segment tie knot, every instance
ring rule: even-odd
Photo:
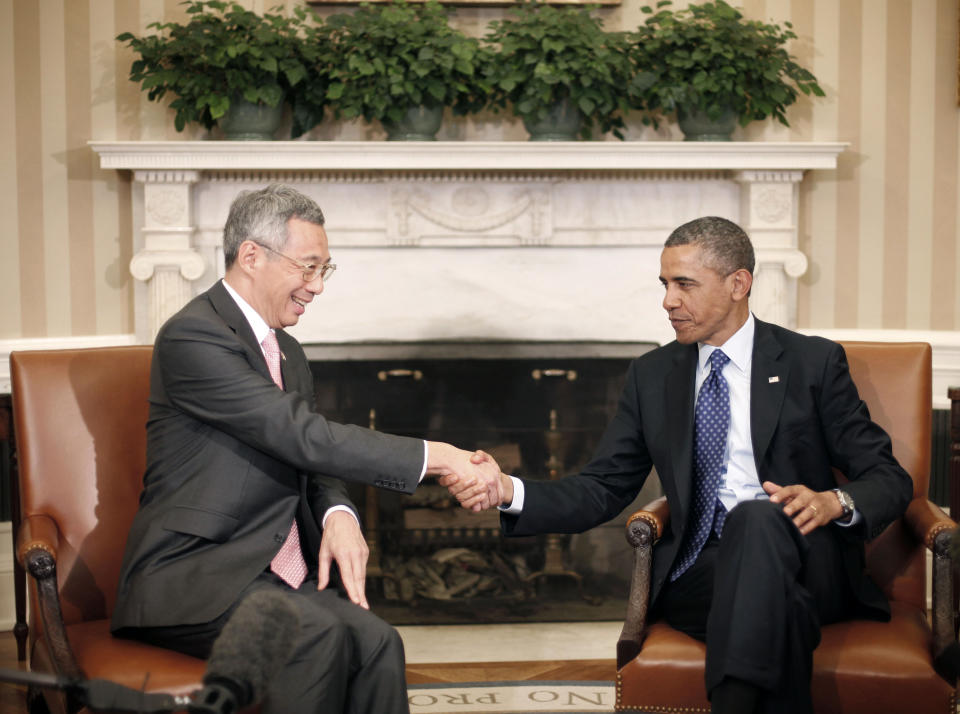
[[[722,350],[718,349],[712,352],[709,358],[712,368],[719,376],[724,366],[731,360]]]

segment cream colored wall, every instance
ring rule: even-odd
[[[748,17],[792,22],[800,38],[792,50],[815,72],[829,97],[813,102],[804,99],[790,111],[791,129],[768,123],[750,125],[739,139],[851,142],[837,172],[813,172],[803,184],[800,222],[802,246],[812,263],[800,287],[800,325],[809,328],[960,330],[960,254],[957,210],[960,187],[960,112],[957,107],[958,0],[742,0]],[[133,332],[129,244],[131,176],[100,170],[86,140],[151,140],[203,138],[200,129],[176,134],[169,111],[147,100],[126,77],[133,56],[112,39],[121,31],[143,32],[150,21],[183,17],[177,0],[0,0],[0,98],[0,214],[5,218],[0,265],[0,338],[103,335]],[[451,122],[443,130],[446,138],[523,140],[525,134],[514,121],[489,117]],[[640,1],[626,0],[620,6],[602,10],[608,29],[627,29],[641,22]],[[380,129],[357,123],[341,127],[328,122],[314,131],[311,138],[381,138]],[[475,32],[502,9],[460,8],[457,21]],[[659,140],[677,137],[672,127],[656,133],[635,123],[628,139]],[[246,0],[246,5],[260,11],[277,4],[275,0]]]

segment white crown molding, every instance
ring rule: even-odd
[[[912,330],[852,329],[806,329],[801,331],[806,334],[817,335],[836,341],[924,342],[929,343],[932,347],[933,384],[931,389],[934,409],[950,409],[951,404],[947,396],[948,387],[960,386],[960,331]]]
[[[9,359],[12,351],[74,349],[131,345],[138,344],[134,334],[116,334],[114,335],[93,335],[62,337],[0,339],[0,393],[7,394],[11,391]]]
[[[141,171],[254,170],[376,171],[465,170],[577,170],[600,171],[623,170],[783,170],[836,169],[838,155],[849,145],[842,142],[606,142],[463,142],[278,141],[260,142],[200,141],[92,141],[87,144],[100,156],[101,168]]]

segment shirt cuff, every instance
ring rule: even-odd
[[[513,498],[510,506],[498,506],[498,510],[509,515],[520,515],[523,509],[525,492],[523,482],[519,479],[513,476],[509,476],[513,484]]]
[[[336,505],[338,506],[333,506],[326,511],[323,516],[321,525],[324,527],[328,518],[333,512],[342,511],[349,513],[356,521],[359,528],[360,525],[358,517],[354,510],[347,506],[343,505]]]
[[[424,451],[423,464],[419,478],[418,483],[422,482],[426,472],[429,456],[429,450],[428,443],[425,439],[423,442]]]
[[[840,527],[846,528],[851,527],[861,522],[863,518],[858,509],[854,509],[852,516],[850,520],[846,522],[838,519],[833,522]]]

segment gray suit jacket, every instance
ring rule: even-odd
[[[852,380],[842,346],[824,339],[806,336],[757,320],[752,358],[750,431],[758,477],[783,485],[803,484],[818,492],[836,487],[834,467],[849,479],[848,489],[864,519],[860,526],[851,528],[829,527],[842,548],[851,589],[866,615],[884,617],[889,611],[884,597],[864,572],[863,540],[877,535],[904,512],[912,494],[912,480],[893,458],[890,437],[871,420]],[[525,481],[525,504],[520,516],[502,515],[502,526],[509,536],[548,532],[579,533],[614,517],[633,501],[653,467],[657,471],[670,507],[670,527],[654,548],[652,597],[655,601],[678,553],[691,516],[693,495],[694,378],[698,355],[697,346],[672,342],[635,360],[630,367],[618,409],[590,463],[579,474],[554,482]]]
[[[307,360],[297,340],[278,330],[285,390],[278,389],[271,378],[261,350],[246,319],[220,282],[193,300],[165,324],[156,338],[151,373],[150,411],[147,426],[147,462],[139,508],[129,532],[111,628],[185,625],[209,622],[227,610],[242,589],[268,567],[297,516],[307,563],[314,568],[321,535],[319,521],[330,506],[350,503],[342,481],[353,481],[412,494],[423,466],[424,448],[421,440],[382,434],[365,428],[333,423],[314,411],[313,381]]]

